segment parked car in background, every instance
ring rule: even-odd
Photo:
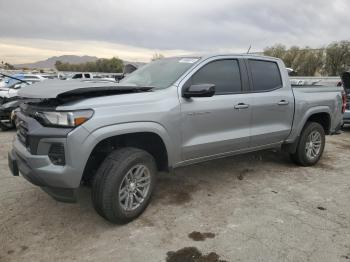
[[[71,75],[71,76],[67,78],[67,80],[72,79],[92,79],[93,77],[94,76],[90,73],[84,72],[78,72],[80,73],[75,73]]]
[[[11,76],[6,76],[3,80],[3,85],[0,89],[0,99],[9,98],[17,96],[18,90],[19,89],[20,89],[23,84],[22,80],[28,84],[31,84],[44,81],[46,79],[45,78],[39,75],[31,74],[15,74]]]
[[[8,101],[0,105],[0,131],[4,131],[15,128],[15,113],[14,113],[19,107],[20,103],[22,103],[24,99],[17,98],[15,99],[11,99]]]
[[[145,209],[150,201],[155,186],[157,171],[164,171],[208,160],[265,149],[279,148],[289,153],[296,164],[303,166],[314,166],[322,156],[325,145],[325,135],[334,134],[341,126],[343,115],[343,88],[309,86],[292,88],[284,62],[275,58],[251,55],[214,55],[202,57],[176,57],[153,61],[129,75],[119,83],[91,81],[56,81],[44,82],[20,91],[20,96],[38,100],[21,104],[21,110],[16,114],[18,119],[18,131],[8,158],[10,170],[15,177],[20,174],[32,183],[40,187],[58,201],[72,202],[77,200],[77,190],[82,183],[92,184],[92,199],[95,209],[101,216],[114,223],[126,223],[138,217]]]
[[[21,88],[25,88],[30,85],[36,83],[46,80],[42,76],[30,74],[15,74],[12,76],[3,75],[6,77],[4,79],[7,84],[0,88],[0,128],[2,131],[10,129],[15,127],[14,117],[12,113],[20,104],[24,100],[18,96],[18,92]]]
[[[40,75],[35,74],[23,73],[18,73],[11,76],[14,78],[6,77],[4,77],[2,87],[10,84],[10,85],[18,81],[19,80],[13,79],[15,78],[26,81],[33,82],[40,82],[46,79]]]
[[[80,73],[75,73],[72,75],[66,78],[66,80],[82,79],[83,80],[97,79],[102,80],[117,81],[117,82],[124,77],[124,74],[122,73],[95,73],[95,74],[84,72],[78,72]]]
[[[41,74],[43,73],[40,74],[43,78],[48,79],[57,79],[58,77],[59,76],[55,73],[49,73]]]

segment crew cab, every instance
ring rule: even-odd
[[[158,60],[146,65],[129,75],[118,83],[93,81],[48,81],[20,91],[20,96],[37,100],[22,104],[17,116],[18,132],[8,157],[10,169],[15,176],[20,174],[32,183],[39,186],[57,200],[70,202],[77,200],[76,193],[81,184],[92,184],[92,199],[95,209],[101,216],[114,223],[126,223],[140,215],[148,205],[155,186],[157,173],[200,162],[259,150],[279,148],[289,153],[296,164],[303,166],[315,165],[321,157],[325,146],[325,136],[335,133],[341,127],[344,108],[343,87],[292,87],[285,66],[280,59],[253,55],[210,55],[198,57],[175,57]]]

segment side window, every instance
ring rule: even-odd
[[[77,79],[82,78],[82,74],[76,74],[71,78],[73,79]]]
[[[278,67],[277,63],[269,61],[257,60],[248,60],[249,66],[251,70],[253,83],[253,91],[268,91],[276,89],[282,87],[282,81],[279,68]]]
[[[216,87],[216,94],[221,94],[238,93],[242,91],[240,72],[239,68],[238,61],[233,59],[229,60],[220,60],[211,62],[206,65],[200,69],[192,76],[191,83],[194,84],[214,84]]]
[[[85,79],[86,78],[90,78],[90,74],[84,74]]]

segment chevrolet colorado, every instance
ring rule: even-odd
[[[174,57],[155,61],[137,70],[118,83],[93,81],[60,81],[50,80],[20,91],[20,95],[32,100],[22,104],[16,118],[18,131],[8,156],[9,166],[14,176],[20,174],[32,183],[39,186],[58,201],[76,201],[76,191],[82,183],[92,183],[92,201],[96,210],[101,216],[114,223],[126,223],[140,215],[148,205],[155,186],[157,171],[165,171],[199,162],[232,155],[273,148],[281,148],[290,154],[293,161],[298,165],[307,166],[316,164],[322,155],[325,144],[325,135],[334,133],[341,127],[344,108],[343,88],[314,87],[292,88],[283,62],[275,58],[251,55],[213,55],[198,57]]]

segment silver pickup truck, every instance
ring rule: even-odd
[[[213,55],[200,57],[175,57],[158,60],[146,65],[129,75],[118,84],[106,81],[47,81],[20,91],[22,97],[31,98],[30,102],[24,103],[17,115],[17,134],[8,157],[10,169],[14,175],[21,175],[34,184],[39,186],[58,201],[75,201],[77,188],[83,183],[92,185],[92,201],[97,212],[111,222],[126,223],[141,214],[148,204],[155,185],[157,172],[218,158],[265,149],[280,148],[289,153],[296,164],[304,166],[314,165],[321,158],[325,144],[325,136],[336,132],[341,125],[344,107],[343,88],[312,87],[292,88],[283,61],[274,58],[250,55]]]

